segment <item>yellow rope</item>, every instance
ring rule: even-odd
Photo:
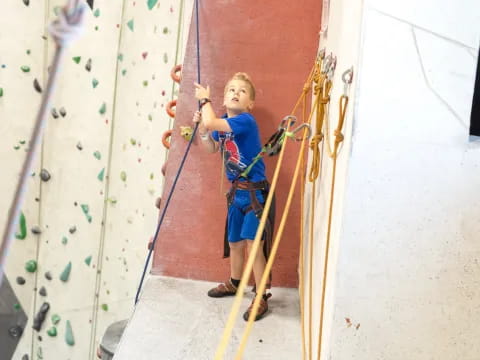
[[[334,131],[335,139],[333,154],[333,160],[332,181],[330,195],[330,199],[328,219],[327,235],[325,249],[325,254],[322,285],[321,304],[320,312],[319,329],[317,353],[317,360],[320,360],[321,355],[323,330],[323,322],[325,302],[326,287],[327,281],[329,253],[330,243],[331,227],[333,208],[334,194],[336,170],[336,164],[339,146],[343,142],[344,138],[342,131],[346,112],[346,108],[348,104],[348,96],[342,95],[339,101],[339,121],[336,130]]]
[[[300,238],[299,263],[299,288],[300,306],[301,326],[302,348],[302,360],[305,360],[306,354],[305,332],[304,325],[304,314],[305,316],[304,307],[304,263],[305,259],[304,252],[304,204],[305,184],[306,174],[305,160],[305,156],[303,156],[301,162],[301,172],[302,178],[301,178],[300,201],[301,202],[300,209]],[[303,103],[303,107],[302,122],[305,122],[306,114],[306,98],[304,98]]]
[[[239,312],[245,289],[251,274],[253,267],[254,260],[258,251],[261,238],[272,201],[273,195],[276,187],[281,166],[286,146],[286,142],[283,142],[272,180],[269,193],[267,197],[260,222],[250,252],[240,283],[237,289],[236,295],[220,342],[217,348],[215,356],[215,360],[221,360],[224,356],[227,345],[233,329],[234,324]],[[298,106],[309,91],[309,86],[315,68],[312,68],[305,86],[300,97],[297,102],[291,114],[294,114]],[[260,293],[257,288],[257,293],[263,294]],[[287,132],[291,129],[287,128]],[[264,275],[269,273],[265,272]]]
[[[327,106],[330,102],[330,93],[332,86],[332,81],[327,78],[326,74],[322,74],[319,79],[319,84],[320,100],[317,105],[317,111],[316,132],[311,141],[310,147],[313,152],[312,159],[312,163],[309,176],[309,181],[312,182],[317,178],[319,174],[320,164],[320,157],[319,144],[323,139],[323,135],[322,131],[324,119],[327,112]]]
[[[237,360],[241,359],[249,336],[253,325],[254,320],[258,312],[258,310],[269,276],[278,248],[285,226],[294,193],[295,193],[296,184],[300,168],[301,159],[304,157],[305,144],[307,136],[307,128],[304,132],[299,155],[297,161],[293,178],[280,224],[267,262],[266,267],[259,285],[257,283],[257,294],[251,310],[249,318],[241,340],[240,345],[235,358]]]
[[[326,114],[325,109],[329,101],[329,88],[326,96],[324,91],[324,87],[326,83],[326,75],[320,72],[322,65],[320,63],[316,79],[315,93],[316,97],[315,104],[312,108],[316,110],[316,123],[315,136],[311,139],[310,148],[313,152],[312,161],[309,177],[309,181],[312,182],[312,192],[310,216],[309,227],[309,244],[308,248],[309,258],[309,300],[308,304],[309,310],[309,325],[308,329],[309,343],[309,349],[308,356],[309,360],[312,360],[312,315],[313,293],[313,255],[314,241],[313,232],[315,217],[315,208],[316,180],[321,171],[321,161],[320,157],[319,144],[323,139],[323,135],[322,131],[324,120]]]

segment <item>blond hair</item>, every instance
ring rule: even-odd
[[[255,92],[255,87],[250,77],[247,73],[243,72],[237,72],[229,79],[226,85],[224,91],[224,95],[227,91],[227,90],[229,83],[233,80],[240,80],[244,81],[248,85],[250,92],[250,96],[251,100],[255,100],[256,90]]]

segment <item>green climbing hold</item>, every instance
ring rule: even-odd
[[[93,154],[96,159],[99,160],[101,159],[101,154],[98,150],[93,153]]]
[[[120,177],[123,182],[125,182],[127,178],[126,172],[124,171],[123,170],[120,174]]]
[[[20,232],[15,234],[15,237],[18,239],[23,240],[25,239],[27,235],[27,231],[26,220],[25,216],[23,212],[21,212],[20,215],[19,224],[19,228]]]
[[[95,88],[98,86],[99,82],[98,80],[94,78],[92,81],[92,85],[94,89]]]
[[[90,256],[89,256],[84,260],[87,265],[90,266],[92,258],[91,254]]]
[[[26,73],[30,72],[30,67],[25,65],[23,66],[21,66],[21,70]]]
[[[99,110],[99,112],[102,116],[103,115],[106,113],[106,103],[104,102]]]
[[[26,52],[28,56],[29,55],[31,54],[31,50],[29,49],[28,48]]]
[[[105,168],[103,168],[97,176],[97,178],[99,181],[103,181],[104,180],[104,176]]]
[[[125,69],[122,70],[122,75],[125,76],[127,72],[127,70]]]
[[[134,19],[131,19],[131,20],[127,22],[127,25],[129,29],[133,32],[134,30]]]
[[[108,311],[108,305],[106,304],[102,304],[101,306],[102,310],[107,311]]]
[[[151,10],[152,10],[155,5],[157,4],[158,0],[147,0],[148,9]]]
[[[66,323],[66,327],[65,340],[68,345],[73,346],[75,343],[72,328],[69,320],[67,320]]]
[[[60,322],[61,318],[58,314],[54,314],[51,316],[51,320],[54,325],[56,325]]]
[[[86,204],[81,204],[81,208],[87,219],[90,224],[92,220],[91,214],[90,216],[89,212],[89,206]]]
[[[37,349],[37,359],[39,360],[43,360],[43,351],[41,346],[40,345]]]
[[[109,197],[107,200],[110,204],[115,205],[117,203],[117,199],[114,197]]]
[[[168,34],[168,27],[164,27],[163,30],[163,34]]]
[[[63,271],[60,276],[60,280],[64,282],[67,282],[69,278],[72,266],[71,262],[69,262]]]
[[[77,57],[73,57],[73,61],[77,64],[79,64],[81,60],[81,56],[75,56]]]
[[[15,308],[13,309],[17,311],[21,310],[21,305],[18,303],[16,303],[12,306]]]
[[[154,173],[151,173],[150,176],[150,180],[153,180],[154,178]]]
[[[136,139],[132,138],[131,137],[130,141],[132,145],[136,145]]]
[[[151,121],[153,120],[153,117],[150,113],[148,116],[148,120]]]
[[[96,9],[94,13],[95,18],[96,17],[99,17],[100,15],[100,10],[98,9]]]
[[[51,337],[56,337],[57,335],[57,330],[55,326],[52,326],[51,328],[47,330],[47,334]]]
[[[68,242],[68,238],[65,236],[63,236],[62,239],[62,244],[66,245]]]
[[[15,150],[19,150],[20,148],[20,146],[19,145],[15,145],[14,148]]]
[[[120,55],[119,53],[117,57],[118,61],[123,61],[123,57],[124,59],[123,54],[120,53]]]
[[[25,265],[25,269],[27,272],[34,273],[37,269],[37,262],[34,260],[28,260]]]
[[[168,57],[167,53],[164,53],[163,59],[165,64],[166,63],[168,62]]]
[[[53,11],[56,17],[57,16],[58,16],[61,11],[61,7],[59,6],[55,6],[53,9]]]
[[[144,87],[148,86],[148,82],[146,79],[144,82],[143,80],[143,85]]]
[[[4,93],[4,92],[3,88],[0,88],[0,97],[3,97]]]

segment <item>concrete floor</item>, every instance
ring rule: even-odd
[[[233,297],[215,299],[207,297],[206,292],[217,283],[214,283],[156,276],[151,276],[146,283],[140,300],[117,348],[114,360],[142,360],[153,359],[171,360],[190,359],[194,360],[213,359],[233,302]],[[269,301],[269,312],[264,318],[254,324],[244,355],[244,359],[265,360],[269,359],[283,360],[301,359],[301,340],[298,289],[272,288],[272,297]],[[231,341],[227,349],[225,359],[233,359],[246,323],[240,314],[233,331]],[[249,290],[244,296],[241,314],[253,300],[253,294]]]

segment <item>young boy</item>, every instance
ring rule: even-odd
[[[242,275],[245,258],[245,246],[250,251],[258,226],[268,186],[265,174],[265,166],[262,158],[253,164],[246,175],[245,171],[262,147],[258,127],[254,117],[250,113],[254,105],[255,97],[255,88],[249,76],[245,73],[236,73],[227,83],[224,90],[224,100],[223,105],[226,109],[226,114],[219,119],[216,115],[210,102],[210,88],[195,84],[196,89],[195,96],[199,101],[201,110],[195,113],[193,121],[199,124],[198,130],[202,145],[208,152],[213,153],[220,149],[225,166],[227,178],[231,182],[232,186],[227,196],[228,202],[227,229],[230,258],[231,278],[209,291],[207,296],[214,297],[235,296]],[[266,263],[262,242],[254,261],[253,270],[255,283],[259,285]],[[262,318],[268,310],[267,300],[272,295],[264,293],[255,320]],[[252,304],[242,316],[248,320]]]

